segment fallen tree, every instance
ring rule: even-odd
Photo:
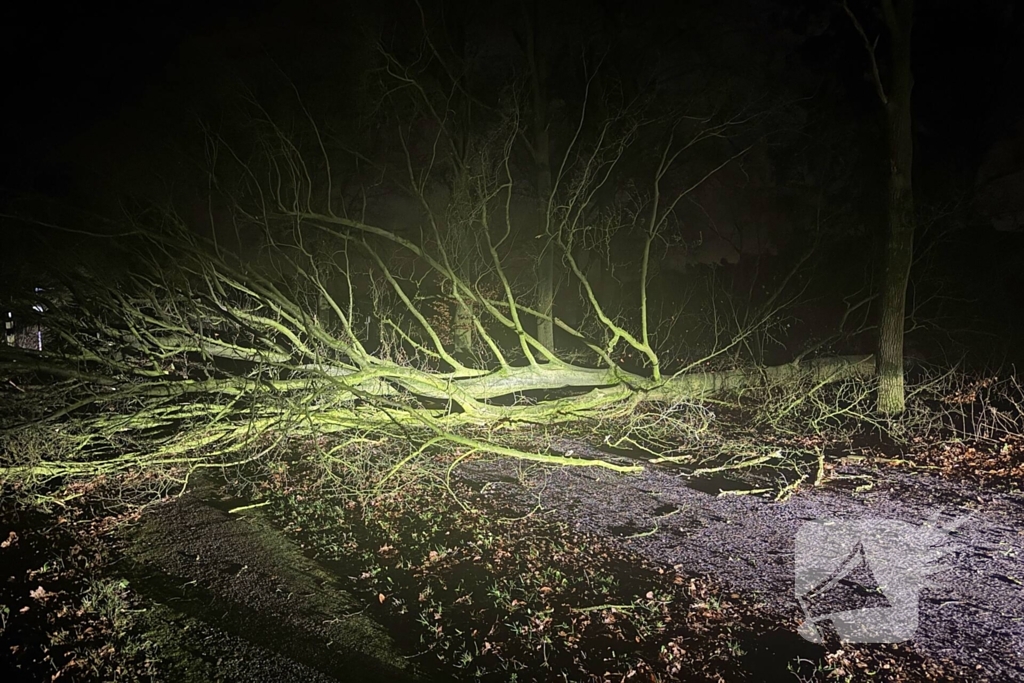
[[[522,128],[514,105],[479,136],[456,131],[425,95],[419,111],[434,114],[429,152],[417,151],[410,128],[399,128],[400,165],[343,148],[349,182],[342,183],[317,127],[310,126],[320,156],[315,168],[268,115],[254,119],[263,128],[246,160],[217,135],[207,139],[234,171],[219,170],[215,201],[231,216],[226,227],[209,218],[208,237],[174,211],[146,212],[101,239],[104,249],[120,253],[123,273],[91,272],[86,268],[56,274],[61,283],[36,296],[51,343],[42,351],[0,349],[0,370],[5,378],[2,477],[29,479],[108,473],[143,466],[224,467],[255,459],[297,436],[317,445],[321,456],[343,460],[346,447],[355,443],[405,442],[409,451],[382,478],[433,447],[447,445],[467,453],[490,453],[544,462],[634,471],[640,467],[509,447],[500,434],[528,425],[569,423],[629,415],[641,402],[671,405],[704,399],[770,381],[808,378],[816,384],[874,374],[871,356],[801,359],[779,366],[707,370],[708,364],[734,351],[778,319],[795,298],[793,280],[807,259],[798,259],[765,300],[726,322],[715,314],[714,349],[669,368],[658,347],[672,336],[670,321],[652,319],[650,284],[657,270],[658,252],[670,241],[677,206],[702,183],[746,153],[744,147],[698,173],[676,169],[681,156],[700,142],[725,136],[738,122],[669,115],[646,118],[630,104],[594,125],[582,114],[546,196],[545,233],[566,277],[579,291],[577,325],[532,304],[536,288],[525,282],[536,226],[521,224],[513,150]],[[640,276],[628,310],[614,310],[602,300],[580,260],[581,246],[611,243],[631,247]],[[665,133],[645,191],[609,193],[605,187],[645,127]],[[377,220],[390,200],[368,200],[369,177],[384,178],[417,209],[396,226]],[[563,338],[557,348],[539,339],[549,325]],[[22,450],[29,435],[49,445],[28,455]],[[693,125],[683,136],[679,120]]]
[[[551,463],[600,466],[627,472],[638,467],[509,448],[489,435],[523,425],[564,423],[629,414],[640,401],[672,404],[700,400],[764,382],[807,376],[818,383],[874,373],[871,356],[821,358],[750,370],[696,371],[689,367],[664,375],[653,347],[607,316],[604,321],[613,341],[600,345],[557,318],[554,325],[584,342],[603,366],[571,363],[538,342],[524,320],[538,313],[520,304],[508,286],[504,300],[485,296],[486,288],[463,281],[421,247],[380,228],[344,218],[303,214],[301,219],[347,243],[358,242],[402,306],[403,315],[377,310],[379,348],[371,353],[353,325],[357,304],[352,273],[345,273],[351,298],[342,302],[327,292],[323,271],[313,271],[294,254],[312,256],[297,243],[280,249],[298,276],[286,286],[215,253],[181,224],[135,238],[129,252],[136,264],[125,278],[109,282],[95,277],[68,281],[64,303],[47,300],[45,322],[52,342],[43,352],[6,348],[0,354],[4,374],[16,391],[7,391],[6,414],[22,421],[6,428],[5,477],[33,478],[107,473],[130,468],[171,465],[220,467],[256,456],[288,437],[330,438],[334,450],[353,440],[399,439],[409,441],[415,454],[440,444]],[[422,260],[473,313],[474,330],[493,355],[484,360],[457,359],[442,340],[444,334],[418,307],[413,294],[380,255],[367,235],[393,242]],[[62,446],[43,459],[18,463],[18,433],[45,428]],[[653,370],[645,375],[621,368],[611,357],[620,342],[640,352]],[[300,305],[308,292],[318,293],[333,315],[328,321],[318,314],[324,307]],[[517,361],[503,345],[510,337],[519,341]],[[493,275],[507,282],[501,259],[494,260]],[[743,332],[715,353],[739,343]],[[529,392],[537,396],[531,401],[515,400]],[[49,376],[51,384],[39,385],[36,379]]]

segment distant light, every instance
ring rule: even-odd
[[[33,310],[39,313],[43,313],[46,309],[40,304],[36,304],[32,306]]]

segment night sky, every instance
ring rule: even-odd
[[[199,121],[215,129],[231,117],[231,95],[243,88],[268,102],[291,82],[319,117],[345,116],[366,61],[366,36],[387,36],[397,47],[418,15],[415,3],[392,0],[370,3],[258,2],[94,4],[4,3],[0,15],[0,42],[5,70],[0,186],[5,204],[33,194],[99,209],[117,192],[153,197],[153,188],[187,185],[195,155],[188,152]],[[620,64],[650,70],[662,88],[678,77],[686,82],[730,83],[730,102],[743,106],[771,99],[798,104],[809,129],[821,139],[843,139],[847,147],[824,154],[820,144],[801,146],[788,139],[778,158],[812,157],[825,166],[853,158],[844,149],[857,149],[856,188],[850,188],[851,204],[872,204],[882,216],[886,168],[882,109],[869,78],[864,45],[835,3],[744,0],[689,2],[604,2],[542,3],[556,51],[559,37],[598,32]],[[919,2],[914,31],[915,190],[920,210],[940,214],[956,203],[960,232],[948,268],[979,284],[970,294],[991,293],[989,317],[1020,318],[1024,287],[1024,232],[1010,230],[1024,208],[1024,148],[1024,8],[1009,0]],[[500,45],[503,31],[520,20],[519,4],[424,3],[430,21],[465,14],[465,29]],[[871,35],[884,31],[871,0],[850,1]],[[992,178],[1006,179],[996,200],[982,195]]]
[[[113,122],[144,124],[152,112],[132,111],[169,95],[203,96],[195,81],[194,60],[202,61],[202,70],[242,71],[246,62],[270,55],[316,70],[308,57],[317,54],[344,61],[353,25],[361,19],[378,22],[390,12],[409,14],[412,3],[261,2],[117,4],[4,3],[0,23],[6,78],[3,134],[5,187],[61,195],[85,169],[70,165],[66,148]],[[923,165],[955,163],[959,172],[969,173],[991,144],[1019,126],[1024,98],[1024,10],[1009,0],[970,2],[918,2],[919,21],[915,28],[915,108],[918,151]],[[783,3],[749,0],[744,2],[620,3],[554,3],[579,7],[578,15],[607,12],[637,26],[689,21],[692,15],[706,21],[709,32],[731,29],[762,33],[763,44],[787,47],[786,60],[798,59],[820,82],[839,82],[849,105],[865,117],[879,114],[873,90],[866,77],[866,60],[861,43],[843,17],[825,2]],[[314,75],[307,72],[288,74],[299,81]],[[674,37],[663,31],[659,42],[670,43]],[[780,56],[764,52],[760,58],[770,60]]]

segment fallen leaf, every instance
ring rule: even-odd
[[[36,600],[43,601],[49,597],[51,597],[55,594],[48,592],[44,587],[40,586],[29,593],[30,597]]]

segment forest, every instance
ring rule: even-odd
[[[1010,0],[969,4],[899,0],[681,2],[388,0],[374,4],[309,2],[70,10],[51,26],[45,8],[4,9],[10,55],[34,52],[43,38],[61,46],[15,68],[9,88],[26,106],[5,112],[0,288],[0,521],[0,668],[13,680],[90,681],[715,681],[1024,681],[1024,492],[1024,355],[1024,13]]]

